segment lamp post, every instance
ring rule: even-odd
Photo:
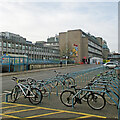
[[[66,65],[67,67],[67,62],[68,56],[66,56]]]
[[[67,65],[68,53],[68,32],[66,32],[66,67]]]

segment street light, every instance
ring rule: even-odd
[[[67,67],[67,62],[68,56],[66,54],[66,65]]]
[[[67,65],[68,53],[68,32],[66,32],[66,67]]]

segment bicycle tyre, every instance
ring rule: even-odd
[[[65,80],[67,83],[68,81],[68,86],[71,85],[75,85],[75,79],[71,77],[67,77]]]
[[[29,101],[34,105],[36,105],[40,103],[41,103],[43,97],[42,93],[39,89],[35,88],[31,88],[31,92],[35,95],[35,97],[28,97]],[[30,91],[29,94],[31,96]]]
[[[18,91],[19,87],[17,85],[12,89],[11,94],[11,102],[15,103],[14,102],[18,99]]]
[[[68,107],[72,107],[72,97],[76,94],[72,91],[68,90],[64,90],[60,95],[60,99],[63,104]],[[77,104],[76,103],[76,99],[75,97],[73,105]],[[71,101],[70,102],[70,100],[71,100]]]
[[[90,93],[88,96],[87,101],[88,105],[93,109],[96,110],[100,110],[104,108],[106,104],[106,101],[103,95],[96,93]]]

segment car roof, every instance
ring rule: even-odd
[[[115,62],[108,62],[105,64],[110,63],[114,63],[115,65]]]

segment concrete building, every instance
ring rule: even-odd
[[[34,44],[37,45],[41,45],[39,46],[44,47],[42,46],[52,48],[59,50],[59,36],[57,34],[55,37],[51,37],[47,39],[47,42],[43,41],[38,41]]]
[[[111,53],[108,55],[108,59],[111,61],[118,61],[120,64],[120,53]]]
[[[59,49],[59,36],[57,35],[54,36],[56,37],[51,37],[46,40],[48,41],[44,43],[44,46],[47,47],[48,47],[48,46],[52,48],[60,50]]]
[[[26,55],[30,58],[28,59],[47,59],[45,60],[52,59],[58,59],[60,58],[59,51],[58,49],[55,49],[51,47],[47,47],[41,46],[42,45],[38,43],[34,44],[30,41],[26,41],[26,38],[23,37],[19,35],[8,32],[0,32],[0,50],[2,53],[2,55],[7,54],[13,54]]]
[[[85,62],[83,63],[88,62],[89,64],[90,58],[95,57],[102,58],[102,39],[100,37],[96,37],[88,33],[88,34],[84,32],[80,29],[76,29],[78,30],[68,30],[67,32],[63,32],[59,33],[59,38],[60,54],[61,58],[65,58],[67,57],[69,59],[73,60],[78,63],[81,62]]]
[[[107,60],[108,58],[109,53],[110,55],[110,51],[107,45],[107,42],[104,40],[102,40],[102,47],[103,59]]]

